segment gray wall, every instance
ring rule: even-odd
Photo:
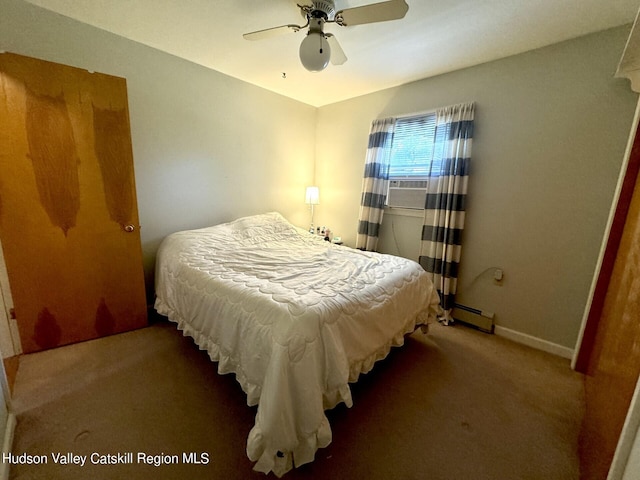
[[[17,0],[0,0],[0,49],[127,78],[133,147],[146,274],[151,286],[155,252],[162,238],[172,231],[203,226],[254,213],[277,209],[293,222],[304,227],[310,218],[303,202],[304,187],[315,181],[321,187],[321,203],[316,210],[316,224],[325,225],[354,245],[364,159],[370,122],[375,118],[420,111],[467,101],[476,101],[476,130],[459,288],[459,302],[495,312],[498,325],[571,348],[576,340],[636,102],[625,80],[612,78],[630,28],[622,27],[523,54],[316,109],[259,88]],[[415,258],[419,243],[420,219],[388,215],[380,245],[383,251]],[[486,269],[496,266],[503,268],[506,275],[501,287],[494,285]]]
[[[632,93],[626,80],[612,78],[631,27],[621,27],[552,46],[320,108],[318,116],[316,152],[317,176],[323,197],[316,216],[320,223],[329,225],[350,244],[354,245],[367,136],[372,119],[421,111],[468,101],[476,101],[476,118],[467,213],[458,290],[458,302],[495,313],[497,325],[573,349],[578,334],[638,97]],[[385,216],[379,250],[417,259],[421,224],[421,218]],[[493,283],[491,267],[503,268],[505,275],[501,287]]]

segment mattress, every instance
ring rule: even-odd
[[[371,369],[376,361],[386,357],[392,346],[402,346],[406,334],[435,320],[439,311],[439,297],[427,273],[415,262],[399,257],[357,250],[333,244],[294,226],[278,213],[272,212],[202,229],[174,233],[164,239],[158,251],[156,270],[156,310],[170,319],[216,362],[219,374],[233,373],[247,396],[248,405],[257,405],[255,424],[248,435],[247,456],[255,463],[254,470],[281,476],[292,468],[313,461],[316,450],[331,443],[331,428],[324,412],[342,402],[351,407],[352,401],[349,384]]]

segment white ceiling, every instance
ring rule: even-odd
[[[307,72],[300,64],[298,50],[304,31],[255,42],[243,39],[243,33],[286,24],[304,24],[295,0],[26,0],[31,3],[177,56],[314,106],[321,106],[368,93],[534,49],[593,32],[633,22],[640,2],[632,0],[407,0],[409,11],[403,20],[347,27],[329,24],[324,29],[337,37],[348,58],[344,66],[329,65],[326,70],[316,73]],[[336,0],[336,9],[342,9],[374,3],[378,0]]]

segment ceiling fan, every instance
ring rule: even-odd
[[[409,8],[405,0],[392,0],[336,11],[334,0],[313,0],[311,5],[297,5],[300,9],[302,15],[308,21],[303,25],[289,24],[247,33],[242,36],[248,40],[261,40],[285,33],[296,32],[308,27],[308,32],[300,46],[300,58],[303,65],[308,71],[322,71],[328,64],[330,60],[333,65],[341,65],[346,62],[347,58],[337,40],[333,34],[324,32],[324,24],[329,23],[335,23],[341,26],[351,26],[400,19],[405,16]]]

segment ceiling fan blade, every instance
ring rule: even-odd
[[[340,11],[335,14],[336,23],[345,26],[349,26],[393,20],[404,18],[409,8],[405,0],[393,0],[347,9]]]
[[[332,34],[327,33],[325,36],[329,44],[331,51],[331,55],[330,60],[332,64],[336,65],[340,65],[344,64],[347,60],[347,58],[336,37]]]
[[[243,34],[243,38],[250,41],[262,40],[268,38],[291,32],[297,32],[304,27],[300,26],[291,24],[261,30]]]

